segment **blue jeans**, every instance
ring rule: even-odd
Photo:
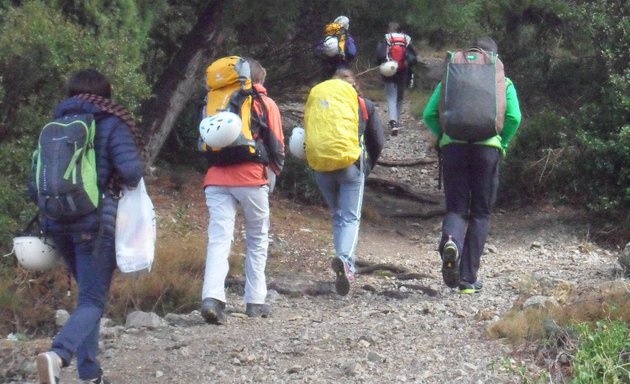
[[[314,172],[315,179],[326,202],[332,211],[333,234],[336,256],[349,263],[351,271],[355,273],[354,259],[359,232],[365,175],[355,164],[344,169],[330,172]]]
[[[491,211],[497,193],[500,155],[498,149],[482,145],[456,144],[451,144],[442,148],[443,158],[443,178],[447,212],[443,220],[440,253],[450,234],[458,247],[460,255],[460,280],[472,283],[476,281],[481,257],[489,231]]]
[[[72,224],[75,231],[70,232],[68,226],[50,221],[47,225],[47,231],[52,237],[60,253],[64,258],[69,269],[78,284],[79,293],[77,306],[68,321],[53,341],[51,350],[58,354],[66,366],[70,363],[72,356],[76,354],[78,371],[80,379],[85,380],[96,378],[103,374],[97,358],[100,325],[100,321],[106,305],[113,273],[116,267],[114,234],[102,234],[98,240],[98,221],[95,215],[89,215]],[[76,228],[84,220],[85,232],[76,232]]]
[[[384,82],[384,87],[387,101],[389,121],[394,121],[399,122],[400,117],[402,110],[404,94],[407,86],[408,78],[407,70],[394,75],[393,78],[389,79]]]

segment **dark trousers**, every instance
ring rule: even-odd
[[[495,200],[498,186],[499,163],[500,157],[498,149],[482,145],[466,144],[452,144],[442,148],[443,162],[443,177],[447,212],[443,220],[440,253],[450,234],[460,253],[460,279],[472,283],[476,281],[481,257],[489,230],[491,210]]]
[[[49,222],[47,228],[49,234],[51,234],[58,250],[63,256],[70,271],[78,284],[78,302],[76,308],[65,325],[54,339],[52,345],[52,350],[62,358],[66,367],[76,353],[77,358],[77,366],[80,379],[84,380],[98,378],[103,373],[97,358],[100,328],[100,320],[106,305],[113,273],[116,267],[115,244],[113,235],[103,233],[97,242],[98,222],[96,215],[89,215],[80,219],[71,226]],[[85,231],[76,231],[78,227],[84,227]]]

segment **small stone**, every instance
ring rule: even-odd
[[[299,365],[294,365],[286,370],[286,373],[289,374],[293,374],[298,373],[303,370],[303,367]]]
[[[386,358],[376,352],[372,351],[370,351],[367,356],[368,361],[376,363],[383,362],[387,359]]]

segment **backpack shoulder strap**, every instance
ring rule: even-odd
[[[360,109],[364,120],[367,121],[369,117],[365,101],[362,97],[359,96],[358,99]]]

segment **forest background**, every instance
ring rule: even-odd
[[[0,255],[11,252],[11,240],[36,213],[36,207],[27,200],[27,182],[30,176],[31,158],[40,130],[63,95],[63,87],[69,73],[89,66],[103,71],[113,83],[114,99],[132,110],[142,128],[149,155],[147,166],[202,168],[202,162],[194,152],[200,105],[204,95],[204,69],[213,59],[232,54],[256,57],[268,70],[268,83],[273,85],[272,96],[278,101],[301,102],[318,77],[318,62],[312,52],[326,23],[343,14],[351,18],[350,30],[360,48],[355,67],[358,73],[374,66],[375,48],[390,20],[399,20],[421,54],[443,56],[446,50],[464,47],[479,35],[491,35],[498,43],[507,74],[517,85],[524,121],[502,169],[502,204],[516,205],[546,200],[587,209],[594,224],[592,235],[619,245],[627,241],[630,219],[630,9],[628,1],[590,0],[451,1],[395,0],[381,3],[368,0],[304,1],[297,0],[233,1],[96,0],[0,1]],[[0,305],[7,310],[17,303],[9,288],[16,283],[14,258],[0,258]],[[288,159],[287,171],[279,181],[279,191],[308,202],[308,196],[295,194],[304,174]],[[418,78],[416,92],[428,94],[436,83],[423,80],[423,66],[416,69]],[[284,127],[287,138],[292,127]]]

